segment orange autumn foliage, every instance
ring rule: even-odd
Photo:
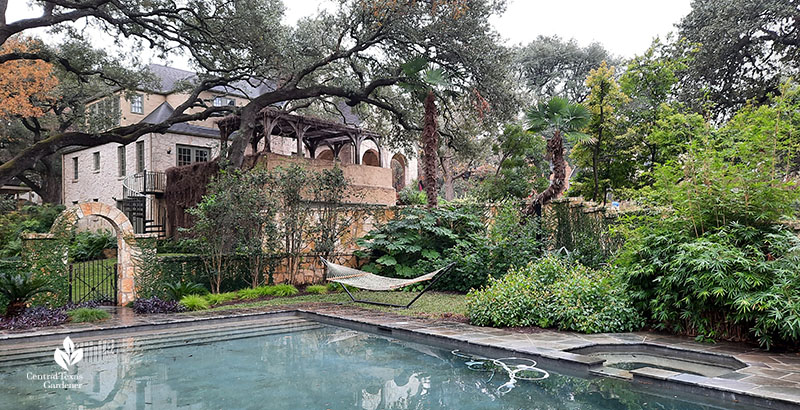
[[[45,113],[39,104],[50,101],[56,98],[55,90],[59,83],[54,74],[52,64],[39,60],[13,60],[0,64],[0,118],[23,117],[40,117]],[[35,51],[36,45],[35,40],[11,37],[0,48],[0,54],[6,54],[14,52],[28,52]]]

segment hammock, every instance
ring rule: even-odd
[[[385,306],[408,308],[438,280],[442,275],[434,279],[439,274],[450,270],[455,263],[450,264],[433,272],[411,279],[403,279],[391,278],[377,275],[367,272],[332,263],[320,257],[327,270],[327,280],[333,282],[339,283],[354,302],[364,303]],[[367,290],[376,291],[386,291],[395,290],[412,284],[432,280],[428,286],[410,302],[406,305],[399,305],[363,300],[357,300],[349,291],[345,285]]]

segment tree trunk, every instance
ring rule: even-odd
[[[546,151],[551,160],[553,171],[553,176],[547,189],[535,196],[525,209],[525,214],[541,216],[541,208],[562,193],[565,185],[566,177],[566,163],[564,159],[563,139],[559,130],[556,130],[552,138],[547,141]]]
[[[455,198],[454,185],[453,164],[453,155],[452,150],[446,147],[445,149],[447,155],[442,156],[441,161],[441,166],[443,171],[443,175],[444,199],[450,201]]]
[[[435,97],[432,91],[429,91],[424,103],[424,123],[422,135],[422,140],[424,156],[423,168],[424,176],[424,186],[427,197],[427,207],[434,207],[438,205],[437,172],[438,131],[437,130],[437,112],[435,102]]]

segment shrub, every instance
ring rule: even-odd
[[[654,218],[639,222],[639,227],[629,233],[629,243],[616,263],[625,270],[634,300],[639,308],[653,323],[655,328],[697,336],[699,340],[728,339],[753,339],[768,348],[775,344],[796,344],[800,339],[800,310],[796,302],[800,297],[800,278],[797,274],[797,268],[800,264],[800,239],[780,227],[765,229],[733,223],[704,233],[696,238],[690,223],[682,220]]]
[[[425,192],[418,189],[417,182],[416,180],[410,184],[400,190],[397,194],[397,199],[398,205],[425,205],[427,202],[427,196]]]
[[[473,234],[468,240],[461,241],[445,252],[445,258],[456,263],[451,272],[437,283],[437,288],[465,292],[485,285],[489,277],[501,277],[513,266],[523,266],[542,255],[542,246],[538,238],[541,234],[538,224],[532,219],[523,224],[519,204],[515,201],[506,201],[498,205],[496,214],[490,227],[487,232]]]
[[[134,312],[140,314],[171,313],[182,312],[186,308],[177,301],[171,300],[164,300],[154,296],[146,299],[138,299],[134,301],[133,308]]]
[[[193,294],[204,295],[209,292],[204,286],[195,283],[181,282],[174,283],[170,283],[165,286],[166,295],[168,300],[174,300],[179,301],[185,296]]]
[[[0,212],[0,258],[17,257],[22,249],[20,235],[23,232],[32,232],[43,233],[48,232],[57,216],[66,208],[60,205],[33,205],[25,206],[18,210],[13,210]]]
[[[0,273],[0,293],[8,302],[6,309],[6,317],[13,317],[21,313],[25,308],[28,301],[36,295],[42,293],[50,291],[48,281],[40,277],[35,277],[30,273],[16,273],[7,271]]]
[[[499,279],[489,279],[489,284],[481,290],[474,290],[467,294],[467,314],[472,324],[483,326],[527,326],[554,327],[587,333],[632,331],[643,325],[642,320],[632,305],[618,276],[611,270],[593,270],[575,262],[568,261],[553,255],[549,255],[524,267],[511,269],[508,274]]]
[[[71,321],[76,323],[89,322],[93,322],[110,318],[110,314],[104,310],[91,308],[79,308],[74,310],[68,311],[67,313]]]
[[[328,287],[324,285],[310,285],[305,288],[305,292],[307,293],[314,294],[327,294],[328,292]]]
[[[203,296],[199,295],[186,295],[180,300],[180,304],[190,311],[205,310],[209,308],[209,302]]]
[[[69,248],[69,255],[73,261],[78,262],[101,259],[104,259],[103,250],[108,249],[115,249],[117,246],[117,239],[111,232],[106,230],[95,232],[82,232],[75,234]]]
[[[356,242],[366,250],[358,253],[358,257],[367,257],[372,261],[361,269],[386,276],[406,278],[415,277],[448,263],[442,256],[445,251],[455,246],[460,242],[473,240],[472,233],[485,233],[485,227],[482,215],[482,206],[453,206],[447,205],[433,209],[413,208],[399,210],[396,218],[375,229]]]
[[[233,300],[237,298],[237,292],[228,292],[226,293],[212,294],[210,293],[205,295],[205,297],[208,301],[210,305],[217,305]]]
[[[273,295],[281,297],[284,297],[296,295],[299,293],[298,289],[294,286],[290,284],[281,284],[273,286]]]

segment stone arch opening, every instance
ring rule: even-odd
[[[363,153],[362,161],[361,161],[363,165],[374,166],[380,166],[380,162],[379,155],[376,150],[370,149]]]
[[[58,230],[73,227],[79,220],[91,216],[96,216],[109,222],[114,229],[117,241],[117,305],[124,305],[135,300],[135,285],[134,280],[136,267],[134,261],[141,254],[141,250],[136,244],[136,236],[133,226],[127,216],[116,207],[98,202],[88,202],[78,204],[62,212],[54,222],[50,235],[54,236]],[[137,235],[146,237],[147,235]]]
[[[392,170],[392,184],[396,191],[401,191],[405,186],[406,182],[406,178],[407,160],[402,154],[398,153],[392,157],[391,161],[390,166]]]
[[[316,159],[333,161],[334,159],[333,151],[329,149],[326,149],[322,151],[317,155],[316,154]]]
[[[354,152],[355,148],[353,144],[345,144],[341,149],[339,153],[338,158],[343,164],[354,164]]]

